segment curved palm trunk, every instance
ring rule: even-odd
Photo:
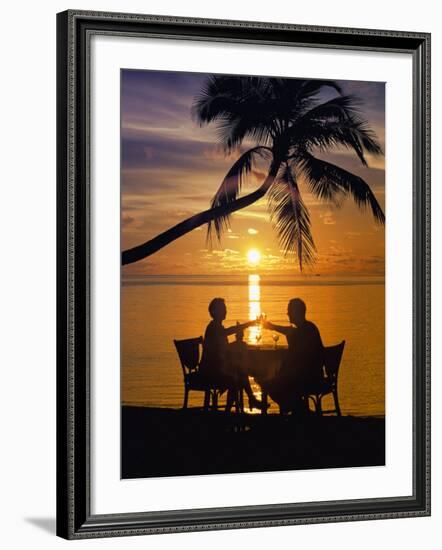
[[[254,203],[264,196],[274,181],[280,166],[280,161],[274,160],[271,165],[269,172],[266,178],[262,184],[257,190],[230,203],[228,205],[212,208],[197,214],[183,221],[148,241],[142,244],[122,252],[122,264],[125,265],[139,261],[155,253],[175,240],[200,226],[214,220],[221,215],[234,212],[244,208]]]

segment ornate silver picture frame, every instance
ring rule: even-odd
[[[425,516],[430,514],[430,35],[425,33],[325,27],[239,21],[215,20],[68,10],[57,15],[57,349],[57,535],[67,539],[121,536],[192,531]],[[412,59],[413,218],[403,222],[412,226],[413,238],[412,263],[413,291],[409,298],[413,305],[412,401],[412,494],[373,498],[260,504],[183,509],[170,509],[94,514],[91,503],[92,471],[91,420],[93,396],[91,389],[91,338],[91,265],[90,228],[94,213],[91,207],[90,124],[91,110],[90,86],[91,70],[91,40],[93,36],[129,37],[135,40],[152,37],[168,41],[186,41],[234,43],[323,49],[409,55]]]

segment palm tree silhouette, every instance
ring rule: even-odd
[[[318,198],[338,205],[349,195],[361,209],[370,208],[376,221],[384,224],[384,214],[368,184],[358,176],[317,156],[318,152],[327,152],[340,146],[354,151],[363,165],[367,165],[365,152],[380,156],[382,150],[374,133],[359,112],[359,100],[352,95],[344,95],[340,86],[335,81],[238,76],[213,75],[209,77],[192,105],[192,115],[200,125],[215,124],[221,146],[227,154],[239,150],[246,144],[250,147],[239,156],[226,175],[212,201],[210,208],[189,218],[142,244],[123,252],[122,263],[129,264],[149,256],[183,235],[204,224],[208,224],[208,240],[212,239],[213,230],[219,240],[228,226],[231,214],[256,202],[267,194],[271,219],[285,253],[294,252],[297,256],[301,271],[304,263],[312,263],[316,250],[311,231],[309,212],[302,198],[300,187],[301,182]],[[251,193],[239,196],[245,180],[259,162],[268,164],[267,175],[259,187]],[[336,91],[336,96],[326,101],[321,94],[326,87]]]

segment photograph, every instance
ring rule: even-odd
[[[70,10],[57,14],[57,533],[67,540],[317,524],[364,522],[431,515],[430,356],[430,178],[431,35],[423,30],[384,27],[373,17],[372,27],[316,24],[316,9],[310,24],[278,21],[269,11],[267,21],[200,17],[189,8],[189,16]]]
[[[277,75],[223,74],[120,68],[121,219],[120,355],[121,399],[121,479],[382,466],[386,465],[385,338],[385,227],[388,222],[385,195],[385,82],[282,77]]]

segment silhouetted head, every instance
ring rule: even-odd
[[[301,324],[305,321],[306,309],[306,305],[300,298],[295,298],[289,301],[287,313],[289,318],[290,322],[297,326]]]
[[[213,320],[221,322],[226,318],[227,310],[224,299],[222,298],[214,298],[210,303],[208,309],[209,313]]]

